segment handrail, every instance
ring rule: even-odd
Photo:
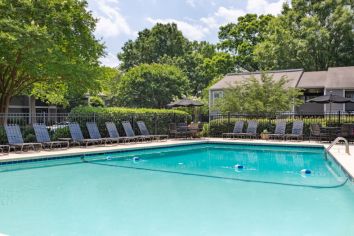
[[[344,141],[345,143],[346,148],[345,150],[348,155],[350,155],[349,147],[349,143],[348,143],[347,139],[346,139],[343,137],[338,137],[325,149],[328,151],[336,144],[340,141]]]

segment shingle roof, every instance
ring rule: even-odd
[[[351,67],[332,67],[328,69],[327,76],[326,88],[335,88],[354,88],[354,66],[349,66]]]
[[[315,71],[313,72],[304,72],[297,86],[299,88],[305,88],[303,89],[310,88],[324,88],[326,84],[327,78],[327,71]]]
[[[252,76],[253,76],[259,80],[261,76],[261,72],[245,72],[247,73],[242,73],[228,74],[221,80],[212,86],[211,86],[210,90],[220,90],[244,81],[248,79]],[[272,75],[274,80],[278,81],[283,77],[285,77],[288,81],[288,82],[285,87],[287,88],[292,87],[296,87],[302,74],[303,74],[303,69],[293,69],[291,70],[284,70],[272,71],[266,72],[271,75]]]
[[[292,87],[305,88],[322,88],[345,89],[354,89],[354,66],[347,67],[332,67],[325,71],[303,72],[303,69],[282,70],[274,71],[268,71],[269,74],[273,75],[274,80],[278,80],[284,76],[289,80],[285,87],[287,88]],[[250,76],[254,76],[260,80],[261,72],[248,72],[244,73],[227,74],[222,80],[211,86],[210,90],[221,90],[228,87],[244,81],[250,78]]]

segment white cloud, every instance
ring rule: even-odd
[[[196,7],[196,0],[186,0],[186,3],[191,6],[194,7]]]
[[[200,21],[210,28],[213,29],[214,29],[219,27],[219,23],[217,21],[214,17],[204,17],[200,19]]]
[[[106,66],[113,67],[117,67],[119,65],[119,61],[117,57],[117,56],[112,53],[108,53],[105,57],[100,58],[100,60],[101,64]]]
[[[241,9],[227,8],[223,7],[219,7],[217,11],[217,12],[214,13],[214,16],[218,17],[225,21],[225,20],[228,22],[236,22],[238,18],[239,17],[246,14],[246,12],[245,11]]]
[[[189,22],[173,19],[154,19],[149,17],[148,16],[147,21],[153,24],[160,23],[166,24],[169,23],[175,23],[185,36],[191,40],[202,40],[209,31],[208,27],[203,27],[202,25],[191,23],[187,23]]]
[[[211,16],[200,18],[200,21],[206,25],[204,26],[210,29],[217,29],[222,25],[224,25],[231,22],[236,22],[238,18],[239,17],[246,14],[246,13],[243,9],[227,8],[222,6],[218,8],[216,12],[214,12]]]
[[[185,0],[186,4],[194,8],[200,5],[209,4],[207,5],[211,6],[209,5],[214,6],[216,5],[216,2],[212,0],[186,0],[186,2]]]
[[[218,7],[217,11],[207,17],[200,18],[200,21],[209,29],[218,29],[222,25],[233,22],[235,23],[239,17],[244,15],[248,13],[265,14],[271,14],[276,15],[281,13],[283,3],[289,0],[278,0],[275,2],[271,2],[268,0],[247,0],[247,3],[245,9],[238,9],[230,7],[229,8],[222,6]],[[192,2],[199,1],[197,0],[189,0]]]
[[[114,37],[122,34],[131,35],[132,31],[124,16],[122,15],[118,6],[118,1],[114,0],[89,0],[89,6],[92,10],[94,5],[95,7],[93,13],[96,18],[98,18],[98,22],[96,26],[96,35],[107,38],[108,37]]]
[[[284,0],[279,0],[275,2],[270,2],[266,0],[248,0],[247,5],[247,11],[250,12],[260,14],[269,14],[276,15],[280,13],[281,13],[283,3],[288,1]]]

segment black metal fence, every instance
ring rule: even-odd
[[[107,136],[107,131],[105,127],[105,122],[111,121],[116,123],[118,129],[123,135],[124,133],[121,123],[123,121],[130,121],[134,129],[139,133],[136,122],[141,120],[145,122],[151,134],[168,134],[168,124],[171,123],[192,122],[192,116],[170,115],[146,114],[134,114],[120,115],[119,117],[115,117],[109,114],[106,115],[100,114],[99,115],[94,113],[85,115],[75,115],[68,113],[59,113],[55,114],[39,113],[35,114],[21,113],[14,113],[4,114],[0,113],[0,142],[1,144],[1,139],[6,139],[6,137],[1,138],[1,137],[5,135],[1,126],[6,123],[9,124],[18,124],[25,136],[28,132],[32,134],[31,127],[33,123],[45,123],[48,129],[52,133],[63,128],[66,128],[70,122],[75,122],[79,123],[85,136],[87,137],[86,122],[96,122],[103,135]]]
[[[275,114],[235,114],[231,113],[217,114],[211,114],[208,120],[216,122],[218,121],[223,122],[234,119],[234,118],[247,120],[254,119],[277,120],[285,119],[286,120],[301,120],[312,121],[312,124],[316,122],[329,124],[334,125],[349,123],[354,123],[354,113],[345,112],[337,111],[339,112],[325,113],[320,114],[316,113],[302,113],[286,112]]]
[[[210,128],[209,136],[221,136],[222,132],[231,132],[233,128],[235,121],[240,120],[257,120],[259,124],[258,131],[259,133],[266,129],[267,131],[272,132],[274,131],[275,125],[276,120],[284,120],[288,122],[287,132],[291,132],[291,125],[294,120],[304,120],[304,134],[307,138],[310,134],[310,124],[319,124],[324,127],[339,127],[343,124],[354,124],[354,114],[352,113],[337,112],[317,114],[311,113],[303,113],[283,112],[285,113],[273,114],[234,114],[230,113],[222,114],[214,114],[210,115],[209,119],[209,130]]]
[[[248,120],[255,119],[262,123],[259,129],[269,129],[270,132],[274,128],[275,120],[283,119],[288,121],[290,128],[290,123],[294,120],[303,120],[305,124],[305,135],[309,134],[309,124],[314,123],[318,123],[325,127],[336,126],[343,124],[354,124],[354,114],[341,112],[317,114],[305,113],[298,113],[286,112],[273,115],[263,114],[234,114],[230,113],[222,114],[213,114],[209,115],[201,114],[197,117],[191,116],[180,117],[172,116],[161,117],[153,114],[151,115],[145,114],[133,115],[128,114],[118,118],[108,115],[98,115],[94,113],[86,115],[75,116],[69,113],[59,113],[55,114],[39,113],[35,114],[21,113],[0,114],[0,119],[1,123],[16,124],[20,125],[21,129],[24,131],[31,128],[31,123],[45,123],[50,131],[55,131],[61,128],[65,128],[69,122],[77,122],[84,128],[86,122],[97,122],[100,128],[104,131],[104,122],[108,121],[112,121],[116,123],[119,130],[124,133],[122,129],[119,125],[122,121],[126,120],[130,121],[134,129],[137,130],[136,121],[143,120],[146,124],[152,134],[164,134],[168,133],[168,124],[173,123],[197,121],[204,123],[209,123],[210,132],[209,133],[210,136],[219,136],[223,132],[228,132],[232,131],[233,126],[236,120]],[[4,134],[0,134],[0,139]]]

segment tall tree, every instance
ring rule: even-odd
[[[117,105],[121,106],[134,107],[163,108],[175,98],[180,98],[188,89],[188,80],[184,73],[178,68],[174,66],[158,64],[141,64],[141,65],[134,67],[124,74],[120,80],[117,92]]]
[[[187,75],[191,89],[191,95],[196,96],[200,96],[203,89],[206,88],[213,79],[221,75],[234,71],[234,61],[232,57],[228,54],[223,52],[217,52],[215,46],[209,43],[203,41],[199,42],[194,41],[189,44],[190,51],[184,55],[179,57],[165,57],[161,58],[160,63],[165,64],[174,65],[178,67]]]
[[[267,69],[302,68],[306,70],[325,70],[329,67],[338,66],[346,66],[354,64],[354,33],[353,29],[354,21],[354,3],[350,0],[330,0],[322,1],[292,0],[291,7],[288,5],[284,5],[283,14],[276,18],[268,25],[267,32],[264,36],[265,40],[258,45],[255,51],[256,57],[262,68]]]
[[[255,71],[260,69],[259,65],[255,58],[254,52],[256,45],[263,41],[266,30],[269,23],[274,17],[270,15],[262,15],[258,16],[255,14],[246,14],[246,15],[239,17],[237,23],[230,23],[224,26],[220,26],[219,37],[220,41],[218,45],[219,48],[235,57],[235,63],[237,67],[250,71]]]
[[[65,1],[57,0],[26,1],[21,0],[0,0],[0,106],[0,113],[7,112],[11,97],[31,89],[36,83],[36,94],[40,89],[49,90],[54,87],[62,92],[69,88],[84,88],[94,84],[98,75],[98,58],[103,55],[103,45],[94,37],[93,32],[95,28],[96,21],[86,9],[88,3],[78,0],[69,0]],[[54,96],[57,101],[60,97]]]
[[[188,41],[178,29],[176,24],[161,24],[159,23],[150,29],[146,29],[139,32],[136,40],[130,40],[123,45],[122,52],[118,54],[118,57],[121,62],[120,69],[126,70],[140,64],[147,63],[157,63],[159,59],[165,56],[172,57],[176,57],[184,55],[188,49]]]
[[[245,113],[252,114],[274,114],[278,112],[287,111],[291,110],[293,106],[299,105],[303,102],[298,98],[303,94],[298,88],[285,88],[285,85],[288,81],[286,77],[282,77],[279,81],[274,80],[272,76],[263,72],[260,77],[261,78],[251,77],[240,84],[230,84],[230,87],[224,91],[224,96],[216,101],[216,105],[214,109],[225,112]]]

